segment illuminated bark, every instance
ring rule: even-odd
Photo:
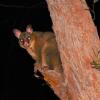
[[[95,54],[97,54],[100,49],[100,43],[96,28],[93,22],[87,6],[84,0],[46,0],[48,5],[48,10],[49,8],[51,18],[53,23],[53,29],[55,33],[58,46],[60,53],[61,58],[63,66],[65,78],[65,85],[63,85],[63,81],[59,81],[59,79],[63,79],[63,76],[58,77],[60,76],[56,73],[49,75],[47,71],[44,75],[45,80],[49,82],[54,91],[59,97],[62,100],[100,100],[100,71],[99,71],[96,69],[92,68],[91,63],[95,58]],[[66,88],[63,87],[66,86]]]

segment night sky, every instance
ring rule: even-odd
[[[12,31],[15,28],[17,28],[23,31],[24,31],[26,27],[28,24],[32,24],[34,30],[37,31],[52,31],[51,28],[52,24],[47,7],[47,6],[44,0],[21,0],[17,0],[15,3],[15,0],[13,0],[13,2],[9,0],[0,0],[0,31],[2,35],[1,36],[1,41],[2,47],[1,45],[2,53],[1,51],[3,61],[4,61],[1,65],[2,70],[3,68],[3,75],[2,73],[3,78],[2,81],[3,85],[2,85],[0,90],[2,94],[1,95],[2,100],[12,100],[10,99],[16,100],[20,100],[20,99],[24,100],[25,98],[28,100],[59,100],[54,94],[53,92],[43,80],[35,78],[33,75],[33,65],[34,61],[32,59],[25,50],[19,47],[17,38],[14,35]]]
[[[45,0],[12,0],[14,1],[8,0],[0,0],[0,30],[1,38],[0,36],[1,46],[1,56],[0,56],[2,60],[1,61],[0,60],[1,64],[0,66],[2,75],[1,76],[1,82],[2,84],[0,89],[1,93],[0,98],[1,96],[1,100],[9,100],[13,99],[14,100],[18,100],[22,99],[23,100],[25,99],[30,100],[59,100],[58,98],[48,86],[42,79],[38,79],[33,76],[33,65],[34,61],[32,59],[25,50],[19,47],[18,42],[12,31],[15,28],[17,28],[23,31],[25,30],[25,28],[28,24],[32,24],[34,30],[37,31],[52,31],[52,24]],[[96,18],[94,21],[99,31],[100,29],[100,11],[98,11],[100,8],[100,3],[98,3],[95,8],[96,14]],[[89,4],[90,6],[92,5],[90,4]]]

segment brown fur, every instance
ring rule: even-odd
[[[21,47],[22,47],[27,50],[27,51],[32,57],[36,62],[35,65],[37,67],[36,69],[47,67],[48,67],[48,69],[59,71],[62,70],[60,57],[59,52],[58,50],[56,41],[54,33],[50,32],[34,32],[31,27],[27,27],[30,28],[29,31],[31,33],[30,36],[31,38],[28,44],[28,46],[23,45],[19,42]],[[21,35],[25,34],[23,33],[25,32],[21,32]],[[27,31],[26,34],[29,34]]]

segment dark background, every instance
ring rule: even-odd
[[[1,37],[0,35],[1,45],[1,60],[1,64],[0,66],[2,75],[1,76],[1,81],[0,81],[2,84],[0,90],[1,94],[0,96],[1,100],[9,100],[13,99],[14,100],[18,100],[22,99],[23,100],[25,99],[30,100],[59,100],[58,98],[43,80],[35,78],[33,75],[33,64],[34,62],[25,50],[19,47],[18,42],[12,31],[15,28],[21,29],[23,32],[25,29],[25,28],[28,24],[32,24],[34,30],[37,31],[52,31],[52,24],[45,0],[12,0],[14,1],[8,0],[0,0],[0,31]],[[100,28],[100,10],[99,12],[100,7],[100,3],[99,2],[95,4],[95,17],[96,17],[94,21],[98,29],[99,32]],[[92,10],[92,4],[91,0],[87,0],[90,7]]]

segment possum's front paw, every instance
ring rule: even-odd
[[[41,64],[37,62],[34,64],[34,70],[35,74],[41,67]]]
[[[34,72],[36,73],[38,71],[42,72],[41,71],[43,72],[47,70],[49,70],[49,66],[47,65],[41,65],[40,63],[36,62],[34,65]]]
[[[45,65],[43,66],[41,66],[41,70],[44,71],[49,70],[49,66]]]

